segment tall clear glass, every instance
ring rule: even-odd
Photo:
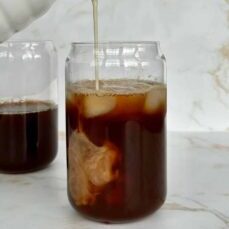
[[[95,73],[94,48],[93,44],[73,43],[66,64],[66,109],[67,145],[68,194],[71,204],[81,213],[90,219],[102,222],[114,223],[132,220],[143,217],[155,211],[164,203],[166,195],[166,86],[165,57],[161,54],[158,42],[119,42],[115,43],[100,43],[98,52],[99,66],[99,90],[96,90]]]
[[[57,57],[55,47],[51,41],[17,41],[13,42],[7,42],[0,44],[0,171],[8,173],[21,173],[33,171],[43,168],[53,161],[57,153],[57,61]]]

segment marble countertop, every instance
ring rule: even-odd
[[[174,132],[168,134],[168,194],[166,203],[163,208],[151,216],[139,221],[133,223],[117,225],[105,225],[88,221],[77,214],[70,205],[67,198],[66,189],[66,175],[65,144],[62,135],[60,143],[59,155],[53,164],[48,168],[42,171],[25,175],[0,175],[0,228],[3,229],[59,229],[94,229],[98,228],[135,229],[184,229],[229,229],[229,184],[228,180],[229,170],[229,133],[213,132],[209,133],[205,132],[193,133],[178,133]]]

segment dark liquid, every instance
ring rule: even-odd
[[[49,102],[27,101],[23,102],[6,103],[0,104],[0,171],[8,173],[21,173],[33,171],[40,169],[48,165],[52,161],[53,161],[57,153],[57,106]]]
[[[70,201],[75,208],[86,216],[95,220],[106,222],[121,222],[136,219],[147,215],[158,209],[164,203],[166,194],[166,125],[165,121],[166,109],[165,105],[157,109],[157,111],[151,114],[147,114],[141,111],[146,95],[116,95],[118,102],[121,106],[115,109],[110,113],[94,117],[85,117],[82,113],[82,106],[81,102],[85,97],[76,95],[75,103],[67,101],[67,111],[68,143],[70,137],[75,130],[84,132],[90,141],[97,146],[103,146],[105,142],[109,141],[116,147],[118,156],[112,168],[118,171],[118,177],[113,180],[101,188],[96,195],[94,200],[85,204],[77,202],[71,190],[71,185],[77,185],[69,182],[68,187],[68,192]],[[68,156],[68,168],[70,168],[71,161]],[[68,173],[73,172],[68,169]]]

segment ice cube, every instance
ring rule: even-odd
[[[167,107],[166,106],[166,87],[161,85],[154,85],[150,91],[147,94],[144,106],[144,111],[149,114],[154,113],[156,113],[159,109]]]
[[[69,185],[71,194],[77,206],[84,205],[93,204],[95,201],[97,196],[101,191],[105,185],[117,178],[119,172],[113,170],[113,166],[117,163],[118,157],[118,152],[115,146],[113,146],[110,142],[101,147],[95,145],[87,138],[85,134],[75,131],[71,136],[69,142],[68,156],[69,172]]]
[[[140,113],[144,104],[145,99],[145,95],[143,94],[135,94],[131,95],[132,94],[128,95],[119,96],[117,102],[117,106],[115,109],[116,112],[120,114],[127,114],[132,115],[130,114]]]
[[[110,112],[115,108],[116,104],[116,99],[114,96],[98,95],[86,95],[84,99],[84,111],[85,117],[90,118],[91,118],[109,113]]]

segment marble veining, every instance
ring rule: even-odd
[[[203,212],[212,214],[214,216],[221,221],[222,221],[223,224],[225,224],[225,226],[229,227],[229,218],[225,215],[222,213],[218,211],[213,209],[209,209],[206,205],[203,204],[198,201],[192,200],[193,199],[189,199],[187,200],[191,201],[199,206],[193,207],[187,207],[183,205],[176,203],[167,203],[164,208],[165,209],[171,210],[174,211],[179,211],[196,212]]]

